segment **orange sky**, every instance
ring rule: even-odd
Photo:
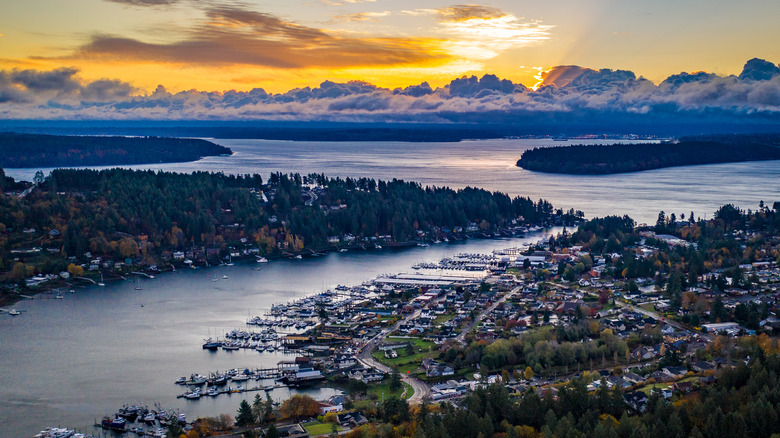
[[[656,82],[675,72],[704,70],[722,74],[737,74],[748,58],[780,59],[780,37],[775,20],[780,14],[780,3],[752,0],[736,3],[719,0],[695,1],[550,0],[536,5],[504,0],[478,4],[454,4],[440,1],[338,0],[291,0],[283,2],[187,0],[7,0],[0,8],[0,68],[49,70],[64,66],[77,68],[84,80],[108,78],[129,82],[143,93],[150,93],[159,83],[174,91],[190,89],[216,90],[263,88],[270,92],[282,92],[296,87],[315,86],[324,81],[364,80],[389,89],[427,81],[435,88],[463,75],[491,73],[532,87],[540,70],[557,65],[574,64],[595,68],[629,69]]]

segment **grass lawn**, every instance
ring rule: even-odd
[[[408,355],[405,347],[399,348],[395,350],[399,356],[395,358],[386,358],[383,351],[376,350],[372,352],[372,357],[378,361],[388,366],[399,368],[399,372],[404,373],[408,371],[412,371],[417,368],[423,359],[435,357],[438,353],[436,345],[430,341],[425,341],[421,338],[415,337],[410,338],[388,337],[387,339],[389,343],[402,342],[407,342],[412,344],[415,350],[414,354]]]
[[[409,387],[409,391],[412,391],[410,386],[404,382],[400,382],[402,383],[401,389],[394,391],[390,391],[389,378],[385,377],[387,381],[383,381],[377,384],[370,384],[368,387],[368,394],[376,394],[378,400],[382,400],[384,396],[385,399],[394,396],[400,397],[403,392],[405,388]]]
[[[437,326],[442,324],[445,322],[449,321],[454,318],[455,314],[445,314],[441,315],[438,315],[434,320],[433,324]]]
[[[332,423],[327,423],[311,422],[304,426],[305,430],[312,436],[330,434],[332,431]],[[344,429],[338,425],[337,425],[339,432]]]
[[[650,384],[644,386],[644,387],[637,389],[642,392],[649,396],[654,388],[662,389],[670,387],[672,385],[669,383],[653,383],[655,384]]]

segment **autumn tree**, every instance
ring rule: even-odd
[[[319,412],[319,404],[311,397],[307,395],[296,394],[284,402],[281,407],[280,411],[282,418],[296,420],[317,416]]]

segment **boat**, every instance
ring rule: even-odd
[[[137,426],[129,429],[129,431],[138,435],[143,435],[145,434],[145,430],[142,428]]]
[[[187,392],[184,394],[184,398],[191,399],[199,399],[202,395],[200,389],[195,389],[195,390]]]
[[[256,260],[257,263],[268,263],[268,259],[264,257],[260,256],[262,257],[257,257]]]
[[[297,255],[294,257],[297,261],[298,260],[302,259],[302,255]]]
[[[101,278],[100,282],[97,283],[97,285],[101,287],[105,286],[103,275],[104,274],[101,274]]]
[[[223,275],[222,278],[223,279],[227,279],[230,278],[226,275]]]
[[[57,293],[54,298],[57,299],[62,299],[64,298],[60,291],[58,290],[57,289]]]
[[[215,274],[214,273],[211,281],[214,282],[218,281],[217,275]]]
[[[207,349],[211,351],[217,351],[222,344],[222,342],[217,341],[213,341],[213,340],[209,338],[203,345],[203,349]]]
[[[155,412],[151,411],[150,411],[139,421],[141,421],[148,424],[152,424],[156,421],[156,417]]]
[[[179,378],[175,381],[175,384],[185,384],[187,380],[187,378],[183,376]]]
[[[347,248],[343,248],[339,250],[339,252],[344,253],[344,252],[348,252],[348,249]]]
[[[21,314],[21,312],[14,308],[8,311],[9,316],[10,315],[13,316],[17,316]]]
[[[240,347],[238,345],[232,344],[223,344],[222,347],[223,350],[228,351],[234,351],[239,350]]]
[[[244,374],[237,374],[239,375],[232,376],[231,379],[232,381],[236,382],[240,382],[249,380],[249,376]]]
[[[177,417],[177,420],[179,424],[183,426],[186,425],[186,417],[184,413],[179,413]]]
[[[74,289],[70,289],[68,292],[72,294],[76,292],[75,291]]]
[[[219,395],[219,392],[216,387],[212,387],[208,389],[208,391],[204,394],[207,396],[209,396],[214,397]]]
[[[126,406],[118,410],[117,414],[116,412],[116,416],[124,418],[134,422],[140,411],[142,409],[137,406]]]
[[[101,422],[101,427],[104,429],[118,431],[125,431],[126,424],[126,420],[121,417],[115,417],[113,420],[109,417],[104,417]]]

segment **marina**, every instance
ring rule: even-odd
[[[234,411],[240,400],[253,398],[256,392],[250,391],[201,397],[196,401],[177,397],[187,391],[173,381],[191,370],[231,370],[243,365],[253,369],[274,369],[282,361],[319,354],[319,346],[288,341],[293,348],[278,350],[279,341],[265,343],[276,346],[273,351],[258,352],[249,348],[211,352],[202,348],[205,333],[222,338],[233,330],[259,334],[271,327],[279,333],[306,331],[293,328],[297,320],[280,314],[293,311],[310,317],[300,320],[315,321],[317,304],[313,297],[323,294],[319,300],[331,309],[346,308],[345,296],[354,296],[352,307],[359,308],[356,298],[369,296],[380,288],[365,284],[388,272],[411,272],[411,266],[422,261],[435,263],[459,253],[489,253],[495,249],[522,245],[540,240],[545,234],[537,233],[522,238],[480,239],[411,247],[401,251],[337,252],[301,260],[274,260],[264,263],[261,271],[253,270],[257,263],[236,261],[233,268],[178,269],[143,281],[143,290],[136,291],[134,282],[108,282],[105,287],[95,286],[78,289],[61,300],[36,299],[19,302],[15,306],[22,316],[0,315],[0,322],[9,342],[0,343],[0,356],[17,358],[28,365],[22,368],[14,367],[7,361],[0,362],[0,375],[15,377],[0,384],[0,428],[11,436],[30,436],[55,423],[88,431],[108,406],[122,407],[130,400],[140,406],[160,403],[194,418]],[[307,394],[317,399],[326,399],[339,391],[319,385],[290,385],[283,382],[250,381],[228,384],[235,390],[240,383],[246,388],[275,386],[267,393],[276,401],[282,401],[295,393]],[[286,321],[287,327],[247,324],[254,317],[267,321]],[[212,274],[224,269],[230,269],[230,279],[211,282]],[[26,348],[32,338],[39,344],[38,350]],[[31,402],[38,406],[34,413],[27,407]],[[77,395],[86,392],[92,394],[87,400]],[[117,346],[121,346],[122,354],[117,356]],[[297,302],[298,310],[290,309]],[[131,366],[143,362],[143,367]]]

